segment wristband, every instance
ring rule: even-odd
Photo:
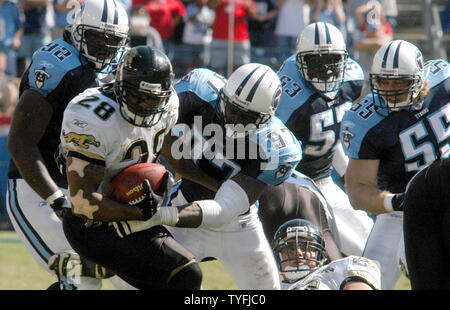
[[[178,223],[179,219],[178,214],[178,208],[176,207],[163,207],[159,209],[159,210],[161,221],[162,224],[170,226],[174,226]]]
[[[47,203],[50,205],[52,205],[55,201],[57,199],[65,196],[61,189],[56,190],[53,194],[46,198]]]
[[[392,212],[394,211],[392,203],[392,200],[395,195],[396,194],[387,194],[384,199],[384,207],[387,212]]]

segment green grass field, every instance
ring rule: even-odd
[[[0,231],[0,290],[40,290],[45,289],[51,284],[55,282],[55,278],[39,267],[33,259],[19,239],[16,233],[12,231]],[[219,261],[203,262],[200,265],[203,271],[203,288],[210,290],[229,290],[238,289],[234,283]],[[406,278],[402,277],[396,287],[396,289],[405,290],[409,290],[410,286],[409,282]],[[113,290],[116,288],[107,280],[104,279],[102,289],[109,290]]]

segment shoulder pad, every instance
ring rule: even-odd
[[[434,60],[430,60],[424,63],[424,71],[423,80],[428,82],[427,87],[431,89],[450,77],[450,65],[448,61],[441,59]]]
[[[346,64],[344,78],[344,82],[356,80],[364,80],[364,72],[362,68],[358,62],[349,57]]]
[[[30,88],[36,90],[45,96],[57,87],[60,82],[67,73],[81,65],[79,53],[71,44],[69,44],[62,39],[58,39],[47,45],[40,48],[34,53],[28,74]]]
[[[206,101],[211,101],[216,99],[221,88],[225,85],[226,79],[220,75],[211,70],[204,68],[199,69],[195,69],[183,77],[178,81],[174,87],[177,93],[189,91],[194,93],[201,98]]]
[[[270,123],[257,133],[258,143],[265,153],[266,154],[267,162],[262,164],[262,172],[258,177],[259,180],[268,184],[277,185],[289,178],[302,158],[301,144],[292,133],[278,118],[274,117]]]
[[[351,109],[346,111],[343,117],[341,124],[340,138],[345,154],[352,158],[358,159],[359,157],[358,153],[362,142],[369,130],[375,126],[385,118],[374,110],[372,94],[369,94],[359,102],[354,104]]]
[[[310,97],[315,91],[306,85],[303,76],[299,72],[295,60],[295,56],[291,56],[284,64],[278,73],[282,86],[282,94],[279,106],[276,111],[276,115],[281,121],[285,122],[289,119],[293,112],[300,108]]]

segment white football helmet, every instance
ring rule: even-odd
[[[371,72],[369,77],[372,93],[378,95],[374,97],[374,102],[377,106],[386,108],[397,111],[406,107],[413,105],[423,86],[423,73],[424,63],[422,54],[418,48],[409,42],[402,40],[395,40],[380,48],[376,53],[374,57]],[[395,83],[385,86],[381,85],[388,82],[392,82],[396,79],[401,87],[395,87]],[[386,103],[383,106],[383,99]],[[409,81],[403,83],[400,81]]]
[[[95,71],[100,71],[110,63],[116,56],[119,49],[124,47],[128,38],[128,16],[123,6],[114,0],[88,0],[82,3],[81,9],[76,13],[74,22],[70,30],[73,45],[78,49],[88,62],[95,66]]]
[[[257,129],[269,123],[277,108],[281,97],[281,83],[276,73],[269,67],[265,65],[256,63],[250,63],[241,66],[232,73],[225,85],[220,91],[220,107],[227,131],[227,136],[232,137],[237,137],[243,134],[249,134]]]
[[[320,92],[328,92],[335,91],[339,89],[344,77],[344,70],[348,56],[345,41],[340,30],[334,26],[330,24],[322,22],[317,22],[309,25],[301,32],[297,40],[296,51],[296,63],[298,68],[304,79],[312,84]]]

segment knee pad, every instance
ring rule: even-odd
[[[184,267],[173,275],[168,281],[167,285],[168,289],[179,290],[198,290],[201,288],[202,278],[202,271],[200,267],[197,262],[192,262]]]

